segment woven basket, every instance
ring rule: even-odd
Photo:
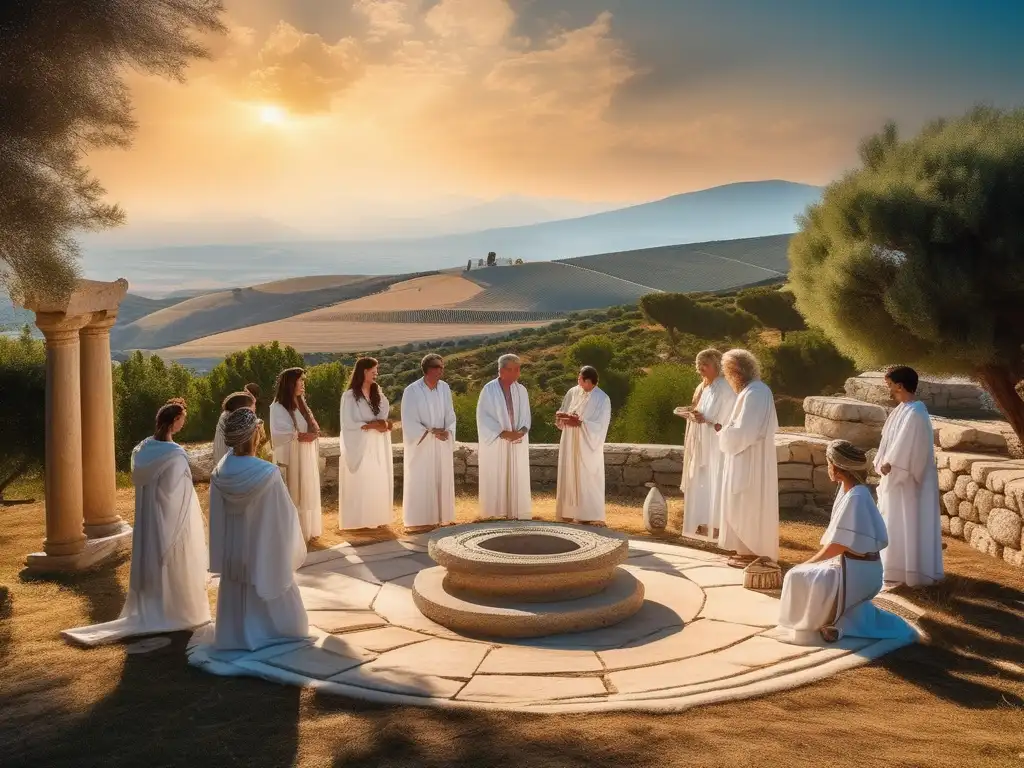
[[[763,591],[779,590],[782,586],[782,573],[779,565],[767,558],[758,558],[744,569],[744,588],[752,590]]]

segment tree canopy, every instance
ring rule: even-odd
[[[122,209],[104,201],[104,190],[82,162],[86,152],[97,148],[128,147],[134,128],[129,94],[121,76],[126,67],[182,81],[188,61],[208,54],[194,34],[224,31],[220,19],[222,3],[215,0],[36,0],[5,4],[0,16],[0,285],[15,295],[65,296],[72,289],[77,273],[76,233],[118,225],[125,218]]]
[[[45,457],[45,387],[46,379],[44,342],[32,339],[27,325],[22,331],[20,338],[15,339],[0,335],[0,392],[3,392],[4,405],[0,410],[0,500],[4,499],[4,490],[17,478],[30,471],[42,469]]]
[[[1018,435],[1024,436],[1024,405],[1014,387],[1024,376],[1024,199],[1024,112],[979,108],[958,119],[932,122],[914,138],[903,140],[893,123],[861,143],[861,166],[827,188],[820,203],[809,207],[789,248],[791,286],[799,310],[810,325],[820,327],[844,354],[866,368],[902,363],[932,374],[963,374],[979,379],[1002,409]]]

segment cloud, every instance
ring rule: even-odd
[[[515,22],[516,16],[506,0],[443,0],[427,13],[425,19],[426,24],[440,39],[480,47],[492,47],[501,44],[508,34]]]
[[[354,0],[353,10],[365,18],[368,24],[367,42],[373,43],[395,37],[407,36],[414,32],[415,26],[413,22],[420,5],[418,0]]]

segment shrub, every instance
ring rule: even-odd
[[[349,372],[339,361],[314,366],[308,369],[306,375],[306,396],[307,402],[322,430],[325,434],[336,435],[340,433],[340,401],[348,382]]]
[[[579,340],[568,349],[566,354],[569,364],[578,368],[587,365],[593,366],[600,373],[608,369],[615,356],[615,347],[613,343],[606,335],[589,335]]]
[[[18,340],[0,336],[0,390],[3,394],[4,405],[0,410],[0,500],[4,499],[4,490],[13,482],[26,473],[41,470],[45,459],[45,389],[46,381],[45,350],[43,342],[32,339],[30,329],[26,326]]]
[[[681,444],[684,437],[685,421],[671,415],[674,408],[691,402],[693,393],[700,380],[694,368],[672,364],[660,364],[651,368],[647,374],[634,380],[632,392],[615,420],[612,431],[613,439],[620,442],[674,444]]]
[[[842,388],[847,378],[856,375],[857,370],[853,362],[841,354],[822,332],[814,329],[790,333],[779,346],[760,350],[763,378],[776,394],[797,397],[825,394]]]
[[[763,287],[746,290],[735,299],[736,306],[757,318],[764,326],[778,330],[784,334],[788,332],[806,330],[803,318],[795,308],[795,296],[790,292],[768,287]]]

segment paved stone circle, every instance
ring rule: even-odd
[[[743,572],[727,567],[725,556],[645,539],[629,539],[628,560],[621,567],[644,585],[642,608],[625,621],[603,629],[522,640],[481,640],[463,635],[426,618],[415,605],[411,587],[419,573],[436,565],[426,553],[433,533],[357,547],[344,544],[311,553],[296,577],[311,623],[310,639],[250,653],[217,654],[209,649],[211,626],[197,632],[190,643],[190,663],[217,675],[251,676],[372,702],[420,706],[532,712],[671,711],[764,695],[817,681],[867,662],[912,641],[845,638],[836,644],[811,647],[788,645],[773,636],[780,606],[776,598],[742,588]],[[445,533],[483,527],[479,525],[441,530]]]

